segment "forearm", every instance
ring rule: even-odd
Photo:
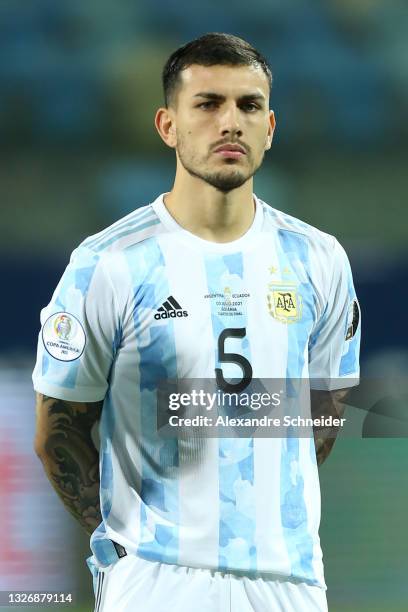
[[[97,405],[74,403],[42,396],[42,409],[47,409],[49,416],[49,424],[46,431],[36,438],[36,451],[43,465],[45,471],[50,482],[66,508],[90,535],[101,522],[99,498],[99,455],[93,443],[91,436],[92,425],[97,419]]]
[[[348,389],[343,389],[332,391],[311,391],[311,401],[312,417],[315,418],[331,416],[335,418],[339,418],[343,417],[345,407],[344,400],[349,391]],[[334,446],[339,429],[339,427],[333,426],[331,427],[314,427],[314,438],[317,462],[319,467],[327,459]]]
[[[326,438],[319,436],[315,431],[314,438],[316,453],[317,464],[319,468],[329,455],[334,445],[336,438],[332,437],[333,438]]]

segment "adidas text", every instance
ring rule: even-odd
[[[187,311],[183,310],[184,311],[178,310],[172,310],[174,311],[157,313],[153,316],[156,320],[180,317],[187,317],[188,315]]]

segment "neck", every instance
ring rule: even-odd
[[[250,179],[240,187],[227,193],[221,192],[199,178],[189,175],[181,181],[176,174],[175,182],[172,191],[164,196],[164,202],[169,212],[179,225],[188,231],[206,240],[220,243],[233,241],[245,234],[252,224],[255,212],[253,196],[253,178]]]

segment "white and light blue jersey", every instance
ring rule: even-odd
[[[358,359],[360,336],[359,313],[348,258],[335,238],[268,206],[255,197],[255,219],[246,234],[231,243],[214,243],[202,239],[181,228],[169,214],[161,196],[150,205],[140,208],[100,233],[88,238],[75,250],[49,305],[41,313],[42,327],[33,379],[37,392],[69,401],[92,402],[104,400],[100,429],[100,489],[102,522],[91,537],[94,564],[103,567],[118,560],[111,539],[125,547],[129,553],[160,562],[250,574],[269,573],[325,587],[318,530],[320,519],[320,490],[313,438],[203,438],[191,441],[157,435],[157,386],[162,379],[214,379],[218,368],[225,377],[242,378],[241,365],[220,359],[219,339],[224,330],[245,329],[240,336],[225,332],[224,351],[242,355],[256,379],[311,378],[328,388],[342,388],[356,383],[359,375]]]

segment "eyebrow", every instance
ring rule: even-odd
[[[226,97],[223,95],[212,92],[200,92],[196,94],[195,93],[194,98],[201,97],[209,100],[220,101],[225,101]],[[244,101],[254,100],[265,101],[265,96],[260,93],[253,93],[251,94],[246,94],[239,97],[239,101]]]

